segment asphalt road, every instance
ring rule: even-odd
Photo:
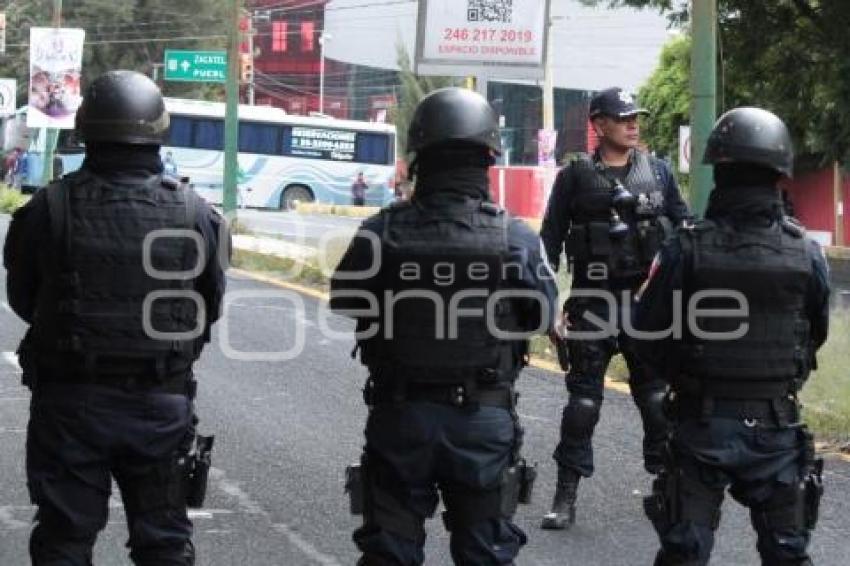
[[[342,237],[347,234],[352,236],[363,219],[328,215],[308,215],[290,211],[269,211],[249,209],[239,209],[238,214],[238,219],[248,230],[259,236],[266,236],[284,239],[288,241],[311,247],[317,247],[322,237],[328,237],[332,234]]]
[[[329,327],[347,334],[339,338],[326,336],[320,323],[320,302],[247,279],[230,276],[231,307],[197,366],[200,391],[197,405],[204,432],[217,434],[212,482],[205,510],[194,513],[199,566],[352,565],[358,556],[349,535],[359,522],[347,513],[347,501],[343,493],[343,468],[358,458],[366,413],[359,393],[366,373],[350,359],[352,322],[333,316],[326,317]],[[657,539],[641,510],[641,499],[651,483],[640,464],[639,421],[629,398],[609,391],[595,440],[597,475],[581,485],[578,525],[570,532],[544,532],[536,528],[551,495],[554,470],[550,455],[556,441],[561,408],[566,396],[560,376],[532,369],[521,377],[519,411],[526,427],[526,458],[540,463],[541,474],[532,505],[521,507],[517,519],[531,539],[517,561],[519,565],[632,566],[652,564]],[[19,385],[20,376],[11,355],[26,327],[8,310],[4,295],[0,293],[0,462],[0,566],[27,565],[27,538],[33,513],[25,488],[24,447],[29,392]],[[811,550],[818,566],[842,566],[850,563],[850,541],[847,536],[850,512],[850,464],[829,459],[826,472],[827,497]],[[730,565],[758,564],[747,513],[731,501],[727,501],[712,564]],[[116,492],[111,504],[110,522],[97,543],[95,562],[100,566],[127,565],[123,512]],[[427,564],[449,564],[446,534],[438,517],[428,523]],[[243,361],[237,352],[280,352],[296,347],[303,336],[302,352],[288,361]],[[0,237],[4,238],[8,217],[0,215]]]

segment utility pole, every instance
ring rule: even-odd
[[[319,36],[320,52],[320,67],[319,114],[324,114],[324,101],[325,79],[325,43],[332,38],[331,34],[327,34],[323,29]]]
[[[48,128],[46,132],[45,147],[42,172],[43,180],[45,184],[52,182],[54,169],[53,166],[53,161],[59,134],[59,130],[55,128]],[[62,0],[54,0],[53,9],[52,25],[56,28],[61,28]]]
[[[554,85],[552,54],[552,28],[554,18],[550,17],[546,23],[547,28],[545,48],[543,98],[542,121],[542,128],[549,131],[554,130]]]
[[[224,178],[223,183],[223,199],[222,203],[225,217],[232,221],[236,217],[238,156],[237,152],[238,142],[238,114],[240,71],[240,20],[242,13],[242,0],[233,0],[231,6],[230,23],[228,27],[228,47],[226,93]]]
[[[256,30],[254,28],[254,11],[252,8],[249,12],[248,33],[248,49],[252,67],[247,89],[248,104],[252,106],[255,104],[255,74],[253,64],[254,54],[254,35]]]
[[[691,73],[692,102],[691,115],[691,205],[693,213],[700,216],[704,213],[713,184],[713,172],[710,166],[703,165],[702,161],[708,138],[715,122],[717,113],[716,102],[717,75],[716,51],[717,19],[717,0],[692,0],[692,29],[693,39]]]

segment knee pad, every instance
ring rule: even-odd
[[[602,401],[586,397],[575,395],[571,395],[567,405],[564,410],[562,425],[574,434],[585,435],[591,434],[599,419]]]
[[[635,402],[639,410],[646,433],[653,436],[666,433],[669,426],[668,419],[665,412],[666,398],[666,390],[655,390],[650,392],[645,393],[635,396]]]

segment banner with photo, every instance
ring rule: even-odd
[[[27,115],[27,126],[66,129],[73,129],[75,114],[82,100],[81,91],[81,73],[83,49],[85,33],[84,29],[62,28],[30,28],[30,76],[29,105]]]

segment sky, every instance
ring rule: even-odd
[[[599,90],[616,85],[634,93],[644,83],[656,66],[662,45],[671,37],[666,17],[655,10],[589,8],[574,0],[552,0],[551,13],[553,21],[554,84],[558,87],[582,90]],[[327,5],[326,28],[331,37],[326,46],[326,56],[346,62],[396,70],[396,43],[402,40],[410,53],[414,53],[417,7],[417,0],[334,0]]]

